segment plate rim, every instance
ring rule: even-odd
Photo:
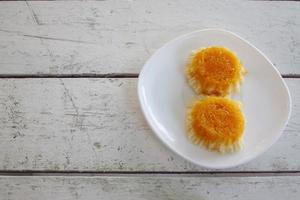
[[[167,42],[155,51],[147,60],[143,66],[139,74],[138,79],[138,85],[137,90],[139,102],[142,112],[147,122],[151,129],[159,140],[173,152],[178,155],[185,160],[194,164],[198,166],[203,167],[210,169],[226,169],[231,168],[245,164],[258,157],[265,153],[270,147],[276,143],[283,133],[284,130],[287,125],[291,115],[292,105],[291,95],[288,87],[286,83],[282,77],[279,71],[265,54],[253,45],[248,41],[235,33],[224,29],[212,28],[202,29],[193,31],[179,36]],[[160,135],[156,125],[153,121],[147,110],[144,99],[142,93],[142,81],[146,70],[148,65],[153,57],[158,54],[164,49],[170,45],[177,41],[182,40],[187,37],[201,32],[208,32],[210,31],[216,31],[225,33],[230,34],[241,40],[253,48],[261,54],[272,67],[275,71],[277,76],[282,82],[288,97],[287,99],[288,107],[288,112],[287,117],[284,124],[279,131],[279,134],[275,135],[274,140],[261,151],[253,156],[246,159],[241,162],[239,162],[229,165],[221,165],[215,166],[199,163],[187,157],[167,143]]]

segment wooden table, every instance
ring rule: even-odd
[[[300,23],[300,2],[290,1],[187,1],[172,0],[160,1],[118,1],[111,0],[107,1],[20,1],[0,2],[0,187],[0,199],[105,199],[145,199],[149,200],[169,199],[299,199],[300,193]],[[280,139],[271,149],[256,159],[244,165],[226,170],[210,170],[190,164],[170,151],[156,138],[143,118],[137,99],[136,89],[138,73],[145,62],[156,49],[171,39],[184,33],[204,28],[224,28],[237,33],[262,50],[274,63],[286,80],[292,96],[292,114],[288,125]]]

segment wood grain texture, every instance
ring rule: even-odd
[[[99,74],[114,73],[138,73],[145,62],[153,52],[166,42],[184,33],[205,28],[221,28],[230,30],[239,34],[263,51],[283,74],[300,73],[300,4],[296,2],[287,2],[243,1],[238,2],[222,1],[202,1],[192,0],[187,3],[179,0],[155,1],[112,1],[48,1],[12,2],[0,2],[0,74],[72,74],[95,73]]]
[[[146,123],[140,110],[136,94],[137,79],[49,79],[0,79],[0,170],[53,170],[62,171],[66,170],[85,171],[208,171],[206,169],[190,164],[167,149],[154,135]],[[300,170],[300,139],[299,135],[300,125],[299,121],[300,109],[300,79],[286,79],[292,95],[293,112],[287,128],[277,143],[268,151],[258,158],[249,163],[229,170],[240,171],[279,171]]]
[[[150,200],[165,199],[172,200],[183,199],[187,200],[202,199],[218,200],[220,199],[237,199],[250,200],[265,199],[280,200],[284,199],[295,200],[299,200],[300,190],[300,177],[199,177],[195,178],[189,177],[129,177],[0,177],[0,200],[24,199],[23,198],[34,200],[42,199],[47,200],[58,199],[65,200],[70,199],[74,200],[83,199],[97,199],[108,200],[112,199],[133,200]]]

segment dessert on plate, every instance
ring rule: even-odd
[[[245,68],[243,66],[235,54],[225,47],[213,46],[212,47],[202,48],[192,52],[186,67],[186,73],[189,83],[194,90],[198,94],[212,95],[219,96],[226,96],[233,90],[238,92],[240,84],[241,83],[246,72]]]
[[[221,152],[222,153],[239,151],[242,147],[242,140],[244,129],[245,123],[245,119],[243,113],[241,109],[241,103],[237,101],[224,97],[208,96],[199,100],[195,100],[188,109],[186,122],[187,130],[187,136],[191,139],[193,143],[200,145],[206,148],[211,151]]]

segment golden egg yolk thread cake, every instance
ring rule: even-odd
[[[204,147],[211,151],[215,151],[223,153],[239,151],[242,147],[243,142],[242,138],[244,130],[245,122],[244,116],[241,110],[241,103],[224,97],[220,97],[208,96],[203,99],[195,100],[190,106],[187,113],[187,119],[186,123],[187,129],[187,135],[192,141],[194,143]]]
[[[197,50],[192,53],[189,59],[188,63],[186,67],[186,73],[189,83],[196,93],[200,94],[221,96],[225,96],[233,90],[238,91],[244,75],[246,71],[235,54],[226,48],[222,47],[210,47]]]

